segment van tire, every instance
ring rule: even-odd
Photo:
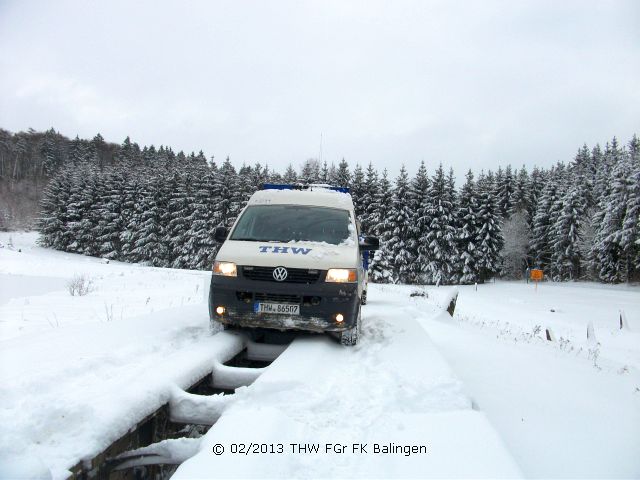
[[[357,345],[359,339],[361,328],[361,310],[359,307],[357,317],[356,324],[351,328],[340,333],[340,344],[347,346],[353,346]]]
[[[360,300],[361,305],[366,305],[367,303],[367,291],[365,290],[363,290],[361,297],[361,302]]]

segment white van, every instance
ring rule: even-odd
[[[216,240],[223,243],[215,259],[209,297],[209,308],[212,325],[218,322],[226,326],[254,329],[298,330],[333,333],[345,345],[357,344],[360,327],[360,307],[366,295],[366,273],[363,267],[363,253],[378,249],[378,239],[371,237],[360,237],[351,196],[346,188],[323,185],[281,185],[267,184],[252,196],[230,230],[219,226],[215,233]]]

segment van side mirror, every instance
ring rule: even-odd
[[[226,239],[228,235],[228,229],[223,226],[219,226],[215,228],[214,235],[214,239],[219,243],[223,243]]]
[[[370,236],[360,237],[359,244],[360,250],[367,251],[374,251],[379,249],[379,238]]]

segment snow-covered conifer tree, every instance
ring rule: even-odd
[[[93,231],[94,226],[97,222],[97,202],[99,197],[98,190],[97,172],[86,166],[79,169],[73,177],[67,209],[67,219],[65,230],[68,240],[68,251],[90,255],[98,254],[97,243]]]
[[[260,163],[256,163],[253,168],[250,176],[249,181],[250,189],[252,193],[262,188],[263,184],[269,182],[269,171],[267,166],[263,167]]]
[[[322,165],[319,176],[319,182],[323,184],[327,184],[329,181],[329,171],[326,160],[325,160]]]
[[[141,223],[141,204],[143,196],[143,191],[146,181],[149,181],[149,176],[143,172],[149,173],[152,170],[130,172],[125,166],[119,167],[125,180],[122,203],[123,227],[119,235],[120,245],[120,254],[119,259],[124,261],[133,263],[141,260],[134,252],[138,227]]]
[[[582,221],[585,204],[578,184],[573,184],[562,198],[560,203],[562,207],[557,218],[554,223],[550,237],[551,245],[551,275],[554,281],[575,280],[579,279],[581,275],[582,255],[580,249],[580,237],[582,230]]]
[[[562,185],[561,182],[562,176],[557,167],[554,167],[548,176],[537,203],[532,227],[531,250],[535,265],[534,266],[543,268],[550,264],[552,252],[552,233],[557,215],[561,208]]]
[[[387,170],[385,169],[380,180],[378,190],[375,201],[379,207],[375,217],[370,217],[373,233],[380,239],[380,249],[376,251],[370,267],[370,277],[372,281],[383,283],[392,283],[396,280],[393,268],[391,245],[391,239],[393,236],[393,224],[390,219],[390,212],[393,195],[388,177]]]
[[[121,259],[121,247],[120,236],[126,224],[127,220],[126,212],[123,211],[123,203],[125,196],[125,179],[121,170],[114,168],[109,168],[99,177],[102,184],[100,197],[97,208],[97,213],[96,217],[97,223],[93,229],[93,234],[96,240],[98,253],[101,257],[112,259]]]
[[[515,204],[514,197],[516,190],[516,182],[514,178],[511,165],[509,164],[504,171],[505,172],[498,177],[496,177],[496,192],[499,212],[504,219],[508,218],[515,210]]]
[[[39,222],[39,230],[41,234],[40,243],[43,246],[65,251],[68,247],[68,238],[66,230],[66,225],[68,221],[68,205],[71,194],[72,176],[71,170],[67,168],[62,168],[52,179],[44,190],[43,197],[41,203],[41,216]]]
[[[284,174],[282,178],[283,182],[288,184],[295,183],[298,181],[298,177],[296,172],[292,165],[290,164],[289,164],[286,169]]]
[[[416,174],[411,183],[410,195],[407,200],[410,204],[413,217],[410,222],[408,233],[408,248],[411,256],[414,260],[410,266],[409,271],[409,280],[413,283],[417,282],[421,283],[425,281],[425,277],[426,267],[430,260],[430,250],[428,246],[422,243],[422,239],[426,236],[429,228],[431,219],[428,214],[427,210],[429,203],[430,187],[430,183],[426,167],[424,161],[422,161]]]
[[[310,158],[304,162],[301,171],[299,179],[302,183],[306,184],[319,183],[320,177],[320,165],[318,160],[314,158]]]
[[[375,228],[380,220],[379,214],[380,206],[378,202],[379,198],[378,196],[379,184],[378,175],[372,164],[369,163],[366,173],[366,177],[364,185],[364,191],[361,202],[363,207],[363,212],[361,216],[361,227],[363,235],[375,235]]]
[[[126,168],[135,168],[139,166],[143,163],[142,153],[138,144],[134,142],[133,144],[127,135],[121,146],[119,153],[119,157],[121,165]],[[169,153],[174,154],[173,153],[161,146],[158,155],[158,160],[156,160],[156,166],[168,166],[169,160]]]
[[[243,164],[243,165],[238,172],[237,177],[238,175],[237,184],[239,189],[238,194],[238,214],[246,204],[251,196],[256,190],[253,183],[253,169],[249,166]]]
[[[68,154],[69,156],[69,160],[74,166],[79,167],[85,166],[87,162],[88,154],[86,143],[77,136],[71,143]]]
[[[163,222],[166,227],[164,231],[164,241],[167,248],[167,261],[172,268],[189,268],[191,264],[192,251],[186,246],[189,240],[190,219],[193,213],[195,201],[195,190],[193,183],[200,180],[197,175],[194,167],[190,167],[180,174],[175,170],[171,176],[174,188],[167,192],[169,196],[166,200],[166,211],[163,218]]]
[[[457,242],[457,247],[460,257],[462,271],[459,279],[459,283],[464,284],[473,284],[479,280],[480,250],[476,247],[480,239],[480,234],[482,227],[480,219],[480,209],[479,198],[474,180],[472,171],[470,169],[466,175],[464,184],[460,192],[458,206],[456,215],[458,219]]]
[[[630,173],[628,177],[627,184],[628,196],[625,215],[620,236],[620,243],[627,261],[627,281],[640,281],[640,140],[634,135],[629,145]]]
[[[365,210],[365,206],[363,202],[363,197],[365,194],[365,176],[362,167],[358,164],[356,164],[350,186],[350,192],[354,205],[356,218],[362,219]]]
[[[585,213],[589,209],[595,206],[593,192],[596,170],[590,151],[585,143],[578,151],[570,167],[571,173],[573,179],[571,183],[578,185],[580,194],[583,198]]]
[[[479,212],[478,215],[481,226],[477,242],[478,255],[479,282],[481,283],[495,276],[501,269],[502,263],[501,252],[504,240],[501,231],[500,215],[498,211],[497,203],[493,193],[495,188],[493,175],[490,171],[485,177],[481,172],[478,182]]]
[[[166,210],[166,199],[164,195],[163,187],[166,183],[166,179],[158,175],[146,181],[142,190],[141,200],[136,206],[136,213],[133,217],[128,228],[132,233],[133,248],[130,253],[134,261],[154,266],[167,267],[169,254],[165,239],[164,217]]]
[[[541,170],[537,167],[534,167],[530,176],[527,212],[527,221],[531,230],[533,229],[534,219],[539,200],[547,178],[546,172]]]
[[[527,211],[528,205],[530,201],[530,177],[524,164],[515,176],[515,188],[512,199],[513,201],[513,211]]]
[[[239,196],[238,179],[235,169],[231,163],[228,157],[220,168],[216,177],[216,190],[218,194],[219,201],[216,208],[218,218],[220,219],[221,225],[230,226],[235,219],[239,211],[241,204]]]
[[[340,162],[337,169],[330,171],[330,183],[335,186],[349,187],[351,182],[351,177],[347,161],[343,158]]]
[[[420,240],[420,247],[419,252],[428,256],[429,260],[425,267],[426,278],[428,282],[438,284],[448,284],[457,282],[456,274],[457,254],[455,220],[455,209],[451,181],[447,181],[441,163],[431,180],[426,211],[426,215],[430,222],[423,236]]]
[[[409,278],[409,270],[413,260],[408,249],[408,245],[410,224],[413,218],[413,214],[407,201],[409,194],[409,183],[407,171],[403,165],[397,178],[392,197],[391,207],[388,213],[392,235],[388,242],[391,261],[395,281],[403,283],[407,282]]]
[[[630,236],[623,236],[623,227],[629,199],[629,177],[633,179],[630,162],[625,158],[619,156],[612,171],[611,190],[605,197],[601,198],[600,207],[602,221],[597,226],[595,241],[592,254],[598,276],[603,281],[613,283],[628,281],[633,265],[633,260],[627,257],[627,252],[631,251],[627,245],[623,242],[623,238],[629,240]]]
[[[62,152],[60,150],[57,140],[58,135],[53,128],[44,133],[41,149],[41,154],[43,159],[42,164],[42,170],[45,175],[51,175],[58,170],[63,160]]]
[[[218,193],[215,189],[216,184],[213,173],[207,166],[200,170],[193,183],[194,191],[194,197],[192,213],[188,220],[189,226],[186,237],[185,249],[189,252],[189,259],[190,268],[206,270],[211,268],[218,246],[214,239],[214,229],[221,223],[216,206],[218,199]]]

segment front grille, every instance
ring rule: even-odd
[[[320,277],[320,270],[311,269],[287,268],[287,278],[283,281],[278,283],[302,283],[307,284],[316,283]],[[273,271],[275,267],[249,266],[244,266],[242,270],[244,277],[251,280],[276,282],[273,276]]]
[[[286,303],[300,304],[302,300],[301,296],[297,295],[284,294],[262,293],[255,293],[254,296],[255,301],[260,302]]]

